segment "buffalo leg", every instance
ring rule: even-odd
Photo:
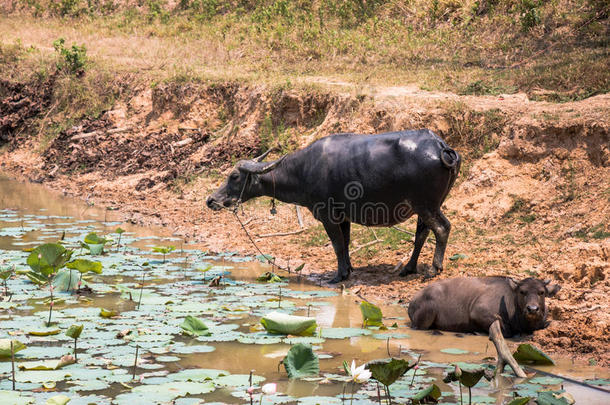
[[[345,251],[346,259],[348,265],[349,271],[353,270],[351,263],[349,251],[350,240],[351,222],[347,221],[345,221],[340,225],[343,236],[344,242],[344,247]]]
[[[447,218],[439,211],[427,221],[435,236],[436,244],[433,262],[433,266],[437,274],[441,273],[443,269],[443,261],[451,226],[451,225]]]
[[[337,283],[348,278],[350,271],[349,258],[348,253],[345,247],[345,240],[341,225],[330,222],[323,222],[324,227],[330,239],[338,261],[338,273],[329,283]]]
[[[418,216],[417,226],[413,251],[410,259],[407,264],[399,274],[401,276],[407,276],[405,275],[416,273],[417,268],[417,264],[420,253],[424,243],[429,233],[430,229],[424,222],[421,216]]]

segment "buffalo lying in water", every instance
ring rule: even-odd
[[[414,248],[410,259],[400,274],[404,275],[416,272],[417,259],[431,229],[437,241],[432,265],[438,273],[441,269],[451,225],[440,209],[456,179],[461,163],[459,155],[431,130],[414,130],[372,135],[338,134],[325,137],[300,150],[268,163],[258,159],[239,162],[221,187],[207,199],[207,205],[212,209],[227,208],[256,197],[267,196],[308,208],[316,219],[322,223],[332,243],[338,261],[338,274],[331,282],[346,280],[352,269],[349,255],[350,227],[352,222],[368,226],[390,226],[400,223],[417,213],[418,217]]]
[[[501,330],[505,338],[520,334],[528,334],[547,325],[547,311],[544,298],[553,296],[561,289],[559,285],[533,278],[516,281],[508,277],[473,277],[471,278],[453,278],[432,283],[417,293],[409,304],[408,313],[415,329],[437,329],[456,332],[488,332],[492,323],[499,317]]]

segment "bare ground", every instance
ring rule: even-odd
[[[346,83],[325,83],[339,88],[328,92],[272,89],[230,83],[223,85],[171,84],[137,90],[134,97],[119,102],[98,120],[82,123],[62,133],[42,152],[37,138],[12,136],[1,157],[0,168],[19,177],[42,182],[49,187],[100,205],[117,207],[131,223],[165,225],[186,239],[203,242],[213,251],[237,250],[243,254],[257,253],[230,212],[215,213],[205,208],[205,199],[220,183],[225,172],[241,157],[252,156],[271,144],[285,150],[301,147],[327,134],[338,132],[374,133],[383,131],[427,127],[438,132],[465,157],[462,172],[443,209],[453,225],[442,278],[460,275],[511,275],[519,278],[533,275],[558,281],[564,286],[556,299],[549,300],[551,325],[529,338],[545,350],[597,361],[601,365],[610,365],[610,220],[610,95],[601,95],[578,102],[558,104],[529,101],[525,95],[477,97],[425,92],[410,88],[367,88],[354,93]],[[269,198],[247,203],[241,218],[261,249],[293,267],[306,262],[304,273],[314,280],[327,280],[335,270],[334,253],[320,225],[306,212],[303,230],[298,226],[293,205],[279,204],[277,216],[269,215]],[[395,230],[391,232],[355,227],[352,245],[354,272],[345,285],[375,302],[405,302],[426,283],[420,275],[399,278],[397,264],[411,253],[411,235]],[[420,260],[420,274],[432,260],[433,244],[427,243]],[[415,223],[412,218],[400,228],[414,231]],[[264,235],[295,231],[300,233],[271,237]],[[448,260],[455,253],[465,254],[467,258]]]

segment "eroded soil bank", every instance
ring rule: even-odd
[[[229,168],[240,158],[251,157],[275,145],[281,154],[306,145],[314,140],[335,132],[377,133],[384,131],[427,127],[437,132],[464,156],[463,170],[443,209],[453,226],[442,278],[463,275],[511,275],[521,279],[532,275],[551,279],[564,285],[557,298],[548,300],[552,325],[528,338],[549,352],[561,352],[604,365],[610,364],[610,264],[610,95],[601,95],[578,102],[559,104],[528,101],[525,95],[478,97],[426,92],[405,87],[350,90],[348,84],[328,84],[330,91],[256,87],[237,84],[172,83],[132,89],[98,119],[80,122],[47,143],[27,129],[32,117],[44,117],[47,101],[44,90],[53,83],[32,84],[0,83],[1,138],[3,145],[0,169],[24,180],[41,182],[49,187],[79,197],[97,205],[120,210],[126,220],[140,224],[161,224],[188,240],[202,241],[212,250],[234,250],[244,253],[258,253],[231,213],[206,210],[205,199],[218,186]],[[305,262],[304,274],[323,282],[335,271],[335,256],[321,226],[305,211],[303,229],[299,226],[293,205],[279,204],[277,215],[270,215],[268,197],[245,204],[241,217],[260,248],[293,268]],[[415,218],[396,229],[353,228],[352,261],[356,270],[344,285],[375,302],[405,302],[426,283],[421,274],[400,278],[396,265],[410,255],[412,236],[402,230],[415,231]],[[420,274],[431,261],[433,246],[429,240],[420,259]],[[450,260],[457,253],[467,256]]]

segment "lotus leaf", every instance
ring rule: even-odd
[[[185,318],[183,322],[180,326],[184,334],[195,337],[204,335],[208,336],[211,334],[208,328],[203,321],[190,315]]]
[[[370,335],[371,331],[367,329],[353,328],[321,328],[321,335],[323,338],[340,339],[359,336],[364,335]]]
[[[84,242],[88,245],[95,245],[99,244],[103,245],[110,241],[109,240],[105,238],[98,236],[96,232],[91,232],[84,238]]]
[[[257,277],[256,281],[271,283],[276,283],[285,282],[286,280],[287,279],[283,278],[276,274],[272,272],[266,272],[261,275],[261,276]]]
[[[444,348],[446,349],[441,349],[440,352],[448,354],[459,355],[463,354],[467,354],[468,352],[469,351],[457,348]]]
[[[60,358],[62,359],[39,361],[23,362],[18,365],[19,369],[24,370],[56,370],[61,368],[67,365],[74,364],[75,360],[73,356],[67,355]]]
[[[376,360],[368,363],[366,368],[370,370],[374,379],[386,386],[388,386],[392,384],[409,370],[416,365],[416,363],[410,364],[407,360],[391,358],[391,359]]]
[[[56,272],[66,264],[70,259],[73,251],[67,250],[59,244],[53,243],[48,243],[37,247],[31,252],[27,259],[27,263],[33,271],[37,272],[43,275],[48,276]]]
[[[367,327],[368,326],[383,326],[382,319],[383,317],[381,309],[375,305],[366,301],[362,301],[360,305],[360,309],[363,317],[363,326]]]
[[[13,352],[16,353],[26,348],[24,344],[17,340],[5,339],[0,339],[0,358],[5,357],[11,358],[11,340],[13,343]]]
[[[319,361],[317,356],[313,351],[311,346],[300,343],[291,347],[283,361],[283,363],[289,378],[298,378],[306,376],[315,375],[319,375]]]
[[[73,339],[78,339],[80,336],[84,327],[84,325],[73,325],[68,328],[68,329],[65,334]]]
[[[530,344],[520,344],[517,349],[513,356],[518,362],[523,363],[530,363],[542,365],[554,365],[555,363],[548,355],[541,350],[534,346]]]
[[[0,390],[0,404],[21,405],[32,404],[36,401],[34,398],[18,391],[10,391]]]
[[[61,291],[66,292],[73,289],[77,287],[79,278],[78,273],[67,270],[64,269],[58,272],[53,278],[52,283],[54,287],[57,291]]]
[[[72,269],[77,270],[81,273],[94,272],[92,273],[101,274],[102,272],[102,263],[98,261],[92,261],[85,259],[77,259],[66,264],[66,267]]]
[[[536,401],[537,405],[570,405],[575,403],[575,402],[571,395],[563,391],[542,391],[538,393]]]
[[[290,315],[278,312],[271,312],[263,317],[260,322],[267,331],[267,332],[275,334],[295,335],[302,336],[311,336],[316,331],[317,325],[315,318]]]
[[[29,330],[26,332],[28,335],[41,336],[47,336],[56,335],[60,333],[61,331],[59,328],[55,327],[48,327],[41,329]]]
[[[248,374],[229,374],[231,375],[221,376],[214,379],[215,384],[219,386],[242,387],[247,387],[251,384],[249,383],[250,375]],[[252,384],[255,385],[259,384],[264,381],[265,381],[265,377],[260,376],[256,375],[252,375]]]
[[[432,403],[436,403],[438,399],[441,395],[441,392],[439,388],[436,384],[433,384],[428,387],[420,391],[414,396],[411,399],[413,404],[427,403],[431,402]]]
[[[101,308],[99,313],[101,317],[105,318],[109,318],[117,316],[118,314],[116,311],[112,310],[108,310],[104,308]]]
[[[470,388],[476,385],[485,374],[484,368],[471,368],[469,369],[459,368],[459,372],[457,376],[455,370],[448,372],[443,381],[447,383],[454,381],[460,381],[462,385]]]
[[[527,405],[529,402],[531,398],[532,397],[517,397],[508,403],[507,405]]]

